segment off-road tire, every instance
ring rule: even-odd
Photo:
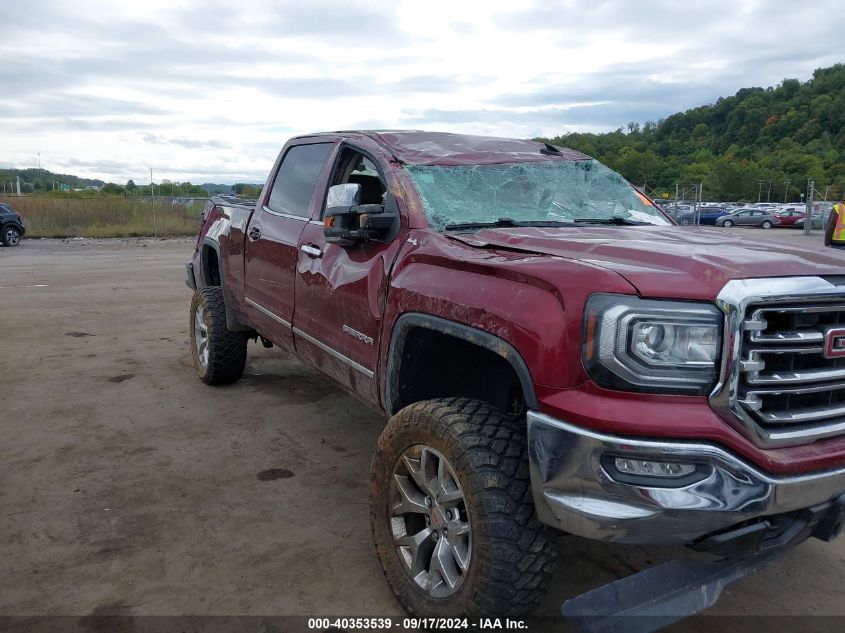
[[[249,338],[245,333],[229,331],[226,326],[226,311],[222,287],[205,287],[195,290],[191,303],[189,326],[192,353],[194,366],[200,379],[208,385],[220,385],[234,382],[241,378],[245,368],[247,353],[247,345]],[[199,359],[194,323],[197,309],[201,304],[204,309],[204,322],[207,329],[208,361],[205,368]]]
[[[375,546],[386,580],[402,605],[411,616],[525,616],[537,606],[554,566],[554,544],[551,533],[538,520],[535,514],[530,481],[525,420],[511,418],[483,402],[462,398],[445,398],[419,402],[405,407],[391,418],[380,437],[372,466],[370,488],[371,525]],[[393,500],[392,483],[396,463],[408,448],[420,444],[428,445],[443,455],[451,466],[463,491],[472,534],[472,547],[467,570],[455,594],[445,599],[434,599],[413,581],[394,544],[390,521]]]

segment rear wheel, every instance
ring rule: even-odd
[[[729,220],[725,220],[722,224],[722,226],[726,227],[730,227],[734,225],[733,221]]]
[[[686,226],[690,225],[691,222],[689,218],[683,218],[680,222],[680,224]]]
[[[551,537],[535,516],[529,474],[524,421],[511,419],[483,402],[456,397],[413,403],[392,417],[382,434],[373,462],[370,489],[372,533],[386,580],[404,608],[411,614],[431,616],[525,615],[536,606],[554,567],[554,549]]]
[[[14,247],[19,245],[21,237],[20,231],[16,227],[12,226],[8,226],[3,229],[2,234],[2,240],[5,245],[9,247]]]
[[[226,326],[226,311],[222,288],[218,287],[205,287],[195,291],[191,304],[189,327],[194,365],[198,375],[203,382],[216,385],[234,382],[242,376],[246,361],[248,336],[242,332],[230,332]]]

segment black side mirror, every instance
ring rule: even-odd
[[[331,186],[327,198],[327,207],[324,217],[324,233],[326,242],[341,245],[350,245],[359,241],[392,239],[398,224],[398,215],[394,204],[359,204],[361,185],[356,183]],[[393,203],[393,198],[388,194],[389,200]]]

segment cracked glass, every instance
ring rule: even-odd
[[[618,174],[595,160],[551,160],[546,161],[463,166],[410,165],[405,167],[414,182],[430,225],[433,229],[441,231],[454,224],[481,223],[494,223],[502,219],[512,220],[517,223],[546,222],[575,223],[579,220],[618,220],[655,225],[671,225],[658,209]]]

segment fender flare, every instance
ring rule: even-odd
[[[214,251],[217,257],[218,268],[226,313],[226,325],[228,330],[234,332],[253,332],[252,328],[242,325],[235,317],[230,308],[230,299],[224,283],[226,277],[225,268],[225,260],[221,258],[219,243],[206,236],[201,242],[200,255],[200,268],[199,275],[200,287],[204,287],[211,286],[209,277],[208,264],[206,257],[206,247]]]
[[[398,398],[400,362],[402,352],[408,333],[413,329],[422,328],[431,330],[460,339],[488,350],[503,358],[511,365],[522,387],[526,406],[530,409],[540,409],[529,369],[519,352],[509,343],[503,339],[486,331],[461,323],[422,313],[405,313],[396,320],[392,333],[388,356],[383,406],[389,414],[395,413],[393,404]]]

